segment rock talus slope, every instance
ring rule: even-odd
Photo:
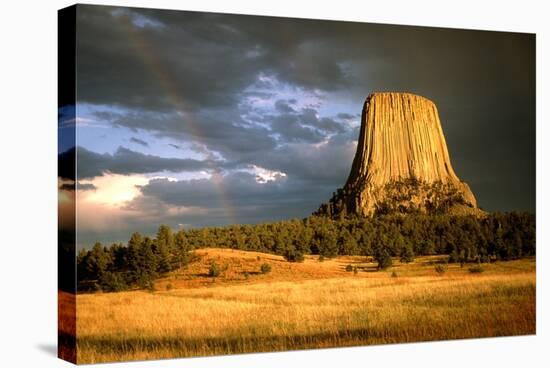
[[[350,174],[343,189],[338,190],[328,204],[323,205],[317,213],[335,215],[342,212],[370,215],[374,213],[400,209],[402,213],[412,209],[422,211],[440,211],[451,212],[459,208],[474,213],[476,209],[476,200],[468,185],[459,179],[452,167],[437,108],[434,103],[426,98],[408,93],[383,92],[369,95],[363,107],[360,135]]]

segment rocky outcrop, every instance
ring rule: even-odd
[[[363,108],[360,135],[350,174],[344,187],[335,193],[329,203],[322,206],[316,213],[334,216],[343,212],[365,215],[395,211],[404,212],[416,211],[431,212],[476,212],[476,200],[468,185],[459,179],[452,167],[436,106],[433,102],[423,97],[408,93],[384,93],[369,94]]]

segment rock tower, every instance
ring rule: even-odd
[[[356,153],[349,176],[343,188],[338,190],[327,204],[322,205],[316,214],[335,216],[343,213],[367,216],[377,213],[399,212],[406,213],[415,211],[428,212],[476,213],[481,211],[477,209],[476,200],[468,185],[459,179],[452,166],[437,109],[434,103],[426,98],[408,93],[382,92],[369,95],[363,107],[360,133]]]

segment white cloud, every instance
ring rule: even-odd
[[[253,173],[256,175],[255,179],[257,183],[261,184],[265,184],[269,182],[274,181],[287,176],[285,172],[270,170],[260,167],[256,165],[250,165],[251,171]]]

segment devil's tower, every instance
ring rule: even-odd
[[[426,98],[408,93],[374,93],[368,96],[363,108],[360,135],[350,174],[344,187],[335,193],[329,203],[322,205],[316,214],[335,216],[343,213],[365,215],[394,212],[409,213],[415,211],[425,212],[477,213],[481,211],[476,208],[476,200],[467,184],[461,181],[454,172],[451,162],[435,104]]]

